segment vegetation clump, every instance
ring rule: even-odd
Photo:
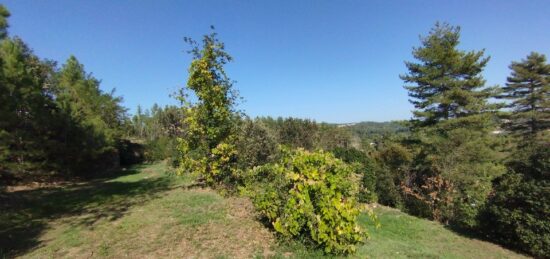
[[[546,56],[536,53],[531,53],[526,59],[519,62],[514,62],[509,66],[512,71],[507,84],[499,97],[510,100],[507,106],[512,110],[504,114],[503,127],[507,130],[514,145],[506,162],[508,170],[506,174],[495,181],[493,191],[483,218],[484,225],[481,229],[493,239],[501,243],[543,258],[550,254],[550,192],[550,126],[548,112],[550,108],[550,65],[546,61]]]
[[[179,173],[195,173],[199,175],[210,185],[216,185],[233,180],[236,172],[237,152],[235,145],[236,135],[236,112],[233,107],[237,98],[236,94],[232,87],[232,82],[224,71],[224,65],[233,59],[224,49],[224,44],[216,39],[216,33],[204,36],[201,49],[192,39],[185,39],[194,46],[191,52],[194,57],[189,69],[189,76],[186,88],[182,89],[178,98],[182,102],[185,115],[184,122],[186,126],[182,137],[178,138],[179,144],[178,149],[181,154],[180,159]],[[192,91],[197,102],[192,102],[190,97],[186,90]]]
[[[311,152],[302,149],[294,150],[283,149],[280,161],[254,168],[248,176],[255,179],[256,184],[248,186],[255,205],[259,212],[269,220],[276,232],[280,233],[283,237],[297,238],[320,247],[327,253],[346,254],[355,252],[357,244],[365,240],[366,234],[358,225],[357,216],[361,212],[355,199],[359,186],[356,177],[354,168],[337,159],[330,153],[321,151]]]

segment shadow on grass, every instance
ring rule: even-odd
[[[514,246],[508,245],[510,244],[501,243],[480,231],[476,231],[462,228],[456,226],[448,225],[445,228],[460,236],[465,238],[478,240],[494,244],[506,249],[510,250],[527,257],[533,257],[528,252],[522,249],[522,247]]]
[[[40,246],[39,237],[48,226],[47,223],[52,220],[61,219],[72,226],[77,226],[93,228],[94,223],[100,220],[115,220],[121,217],[134,205],[143,203],[156,197],[162,191],[170,188],[170,178],[162,177],[147,179],[142,179],[131,182],[107,181],[110,179],[106,177],[88,182],[64,187],[29,190],[6,193],[0,193],[0,258],[20,255]],[[111,178],[138,173],[141,167],[134,168],[112,176]]]

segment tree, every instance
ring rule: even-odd
[[[550,67],[547,63],[544,55],[532,52],[528,57],[520,62],[513,62],[510,66],[512,73],[507,83],[499,97],[508,100],[507,107],[511,109],[507,115],[503,125],[507,129],[514,135],[514,139],[518,145],[513,149],[507,160],[508,172],[495,180],[492,193],[482,219],[485,224],[482,230],[494,240],[501,243],[529,253],[537,257],[546,257],[550,252],[550,224],[547,220],[550,216],[550,143],[547,138],[550,124]]]
[[[510,101],[506,106],[511,109],[511,114],[504,126],[515,134],[531,138],[535,137],[540,133],[550,129],[550,64],[547,64],[545,55],[533,52],[520,62],[513,62],[510,66],[512,73],[507,79],[508,83],[502,89],[502,93],[499,97]]]
[[[180,140],[179,149],[181,153],[180,173],[187,172],[193,172],[201,174],[208,184],[216,184],[228,180],[234,172],[236,159],[236,151],[234,143],[236,136],[236,112],[234,106],[237,99],[237,94],[233,88],[232,82],[225,72],[224,66],[233,59],[225,50],[224,44],[216,38],[216,33],[212,33],[203,37],[201,49],[194,40],[186,38],[187,42],[193,45],[191,52],[194,58],[190,66],[187,87],[182,89],[178,98],[182,103],[186,115],[184,122],[187,127],[184,132],[184,136]],[[192,91],[196,98],[196,102],[191,102],[187,91]]]
[[[60,111],[63,121],[59,129],[61,142],[65,145],[65,150],[59,150],[59,156],[64,159],[67,169],[72,173],[86,173],[91,172],[95,169],[105,169],[112,168],[117,162],[118,157],[116,148],[117,140],[122,136],[122,125],[126,117],[126,109],[120,105],[122,98],[114,96],[114,90],[109,93],[104,93],[100,88],[100,81],[85,71],[84,66],[72,55],[57,73],[54,89],[55,101]]]
[[[494,93],[494,88],[484,88],[485,81],[481,74],[490,57],[483,57],[485,51],[471,51],[467,52],[457,49],[460,36],[460,27],[455,27],[445,23],[436,23],[434,28],[430,32],[428,36],[421,38],[422,46],[413,49],[413,56],[420,62],[404,62],[410,73],[399,76],[404,82],[414,84],[404,87],[409,91],[410,101],[416,109],[414,113],[416,125],[421,126],[432,125],[441,120],[461,117],[482,112],[488,108],[486,100]]]
[[[292,118],[292,117],[285,118],[279,117],[276,119],[269,117],[259,118],[268,128],[274,132],[279,143],[293,148],[303,148],[309,150],[313,150],[320,147],[320,143],[319,139],[321,131],[321,126],[314,121],[307,119]]]
[[[238,133],[238,137],[236,143],[236,147],[238,151],[239,168],[245,170],[271,162],[275,161],[279,154],[278,152],[276,139],[274,135],[264,124],[260,119],[252,120],[248,118],[245,118],[241,121]]]
[[[10,13],[5,7],[5,6],[0,4],[0,40],[6,38],[7,36],[7,29],[9,26],[7,19],[10,15]]]
[[[158,161],[170,158],[173,165],[177,164],[177,160],[179,155],[177,151],[177,142],[176,138],[180,135],[180,132],[183,128],[182,122],[184,118],[182,108],[175,106],[166,106],[163,108],[156,104],[154,104],[151,109],[142,110],[141,106],[137,106],[137,111],[129,123],[129,135],[143,145],[143,158],[148,161]]]
[[[20,39],[7,38],[1,41],[0,46],[0,144],[0,169],[7,168],[17,172],[27,171],[49,160],[46,151],[49,143],[48,138],[52,130],[50,127],[54,105],[46,87],[51,71],[50,64],[40,61]]]
[[[416,109],[412,123],[413,134],[411,139],[418,150],[412,163],[412,168],[402,186],[408,198],[418,200],[426,205],[427,209],[418,209],[418,211],[431,211],[431,217],[441,221],[453,223],[462,227],[472,228],[477,225],[477,216],[491,190],[491,181],[505,170],[498,162],[498,137],[490,134],[495,126],[492,112],[500,105],[488,103],[488,99],[496,95],[496,87],[485,87],[485,80],[481,74],[489,59],[484,57],[484,51],[471,51],[467,52],[457,49],[460,36],[460,28],[437,22],[427,37],[421,38],[422,46],[413,49],[413,55],[420,63],[406,62],[409,73],[400,77],[405,81],[414,85],[405,86]]]

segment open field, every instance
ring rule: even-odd
[[[26,190],[1,194],[0,235],[0,257],[47,258],[95,258],[99,257],[116,258],[251,258],[317,258],[324,255],[319,251],[305,249],[303,245],[295,242],[278,242],[273,232],[259,223],[248,200],[244,198],[224,198],[212,190],[199,187],[189,187],[193,180],[188,177],[179,177],[169,174],[166,165],[160,164],[137,166],[114,177],[61,187]],[[437,223],[413,217],[390,208],[378,207],[376,211],[382,225],[378,230],[369,226],[370,240],[359,248],[355,257],[386,258],[522,258],[523,256],[490,243],[462,236],[447,229]],[[364,215],[359,220],[365,225],[368,218]]]

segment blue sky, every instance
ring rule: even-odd
[[[406,72],[404,60],[412,60],[411,47],[420,45],[418,35],[425,35],[436,21],[445,21],[462,27],[462,49],[471,50],[485,49],[491,59],[484,73],[489,85],[503,84],[509,72],[508,67],[511,61],[523,59],[531,50],[550,55],[550,4],[549,0],[511,1],[502,0],[486,1],[345,1],[253,1],[205,0],[201,1],[125,0],[95,0],[91,1],[55,0],[0,0],[12,12],[10,34],[19,36],[32,47],[38,56],[64,62],[72,53],[85,65],[86,69],[102,81],[102,89],[109,90],[114,87],[125,100],[124,104],[133,112],[138,104],[148,108],[155,102],[162,105],[177,103],[168,95],[185,84],[190,60],[183,37],[188,35],[198,40],[213,24],[235,61],[226,67],[245,102],[239,106],[251,116],[294,116],[330,122],[383,121],[409,118],[412,107],[398,75]]]

